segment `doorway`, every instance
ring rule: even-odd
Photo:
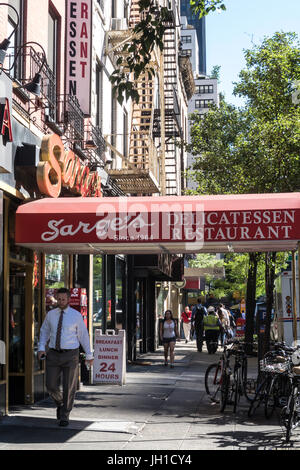
[[[28,263],[19,262],[11,260],[9,270],[9,350],[8,372],[9,380],[9,406],[31,403],[33,399],[32,395],[33,355],[32,333],[33,327],[33,317],[32,304],[33,300],[32,281],[32,265]]]

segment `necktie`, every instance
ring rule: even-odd
[[[63,318],[64,310],[61,310],[61,311],[58,323],[56,336],[55,349],[60,350],[61,336],[62,328]]]

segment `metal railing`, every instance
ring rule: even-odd
[[[20,84],[20,86],[24,85],[27,83],[39,72],[41,76],[41,89],[40,100],[43,101],[44,107],[49,109],[48,115],[55,121],[56,117],[56,78],[54,72],[51,70],[46,61],[44,61],[42,53],[37,53],[32,46],[26,46],[21,49],[20,47],[16,54],[15,48],[8,48],[4,70],[11,79]],[[24,96],[29,93],[22,89]]]
[[[77,143],[81,147],[83,146],[84,136],[84,115],[80,107],[78,100],[75,96],[67,94],[62,94],[57,97],[57,110],[58,114],[57,118],[57,122],[63,126],[65,135],[70,142]]]

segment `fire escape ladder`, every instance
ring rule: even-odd
[[[175,115],[176,103],[177,69],[176,56],[176,32],[175,27],[171,27],[166,30],[164,37],[164,77],[165,113],[165,135],[166,139],[165,146],[165,161],[166,183],[166,195],[177,195],[177,185],[178,171],[176,157],[175,137],[178,136],[178,130],[176,126],[176,117]]]
[[[123,159],[122,170],[110,170],[109,174],[116,182],[125,193],[136,194],[151,194],[160,192],[159,181],[159,164],[157,152],[154,143],[152,135],[153,129],[154,103],[154,77],[146,70],[137,81],[136,85],[139,96],[139,103],[133,102],[132,107],[128,158]],[[131,5],[129,27],[131,30],[140,20],[140,13],[138,0],[132,0]],[[150,66],[152,67],[157,65],[157,60],[154,53]],[[115,54],[120,53],[115,46]]]

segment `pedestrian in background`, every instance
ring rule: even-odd
[[[175,357],[174,349],[175,351],[176,338],[180,341],[177,324],[173,317],[172,310],[166,310],[163,321],[160,326],[160,335],[164,348],[165,366],[169,365],[168,364],[168,357],[170,354],[170,367],[173,368],[174,366],[174,355]]]
[[[196,335],[197,351],[202,352],[203,343],[204,325],[204,318],[207,314],[207,312],[206,307],[202,303],[201,298],[198,298],[198,303],[193,307],[192,312],[192,323],[195,330]]]
[[[224,311],[224,309],[219,306],[217,313],[218,313],[219,318],[221,326],[220,329],[220,338],[221,344],[223,347],[227,332],[230,327],[230,323],[228,315],[226,311]]]
[[[187,344],[191,337],[191,323],[192,313],[189,308],[190,307],[186,306],[184,311],[181,315],[181,319],[183,327],[183,329],[185,340],[185,341]]]
[[[65,288],[59,288],[57,294],[57,301],[58,307],[49,311],[42,325],[40,332],[40,339],[38,349],[38,357],[40,360],[46,356],[46,387],[57,407],[57,417],[60,426],[67,426],[69,423],[69,415],[73,407],[74,400],[78,382],[79,362],[79,346],[82,346],[86,354],[86,363],[89,367],[93,362],[93,355],[90,348],[90,342],[89,335],[81,314],[76,310],[69,306],[70,296],[69,290]],[[62,376],[63,393],[61,393],[59,386],[61,372]],[[49,340],[49,349],[46,354],[46,346]]]
[[[215,311],[214,307],[210,306],[208,309],[208,315],[204,317],[204,325],[205,337],[207,348],[208,354],[213,354],[217,351],[218,345],[218,338],[220,333],[221,323],[218,315]]]

